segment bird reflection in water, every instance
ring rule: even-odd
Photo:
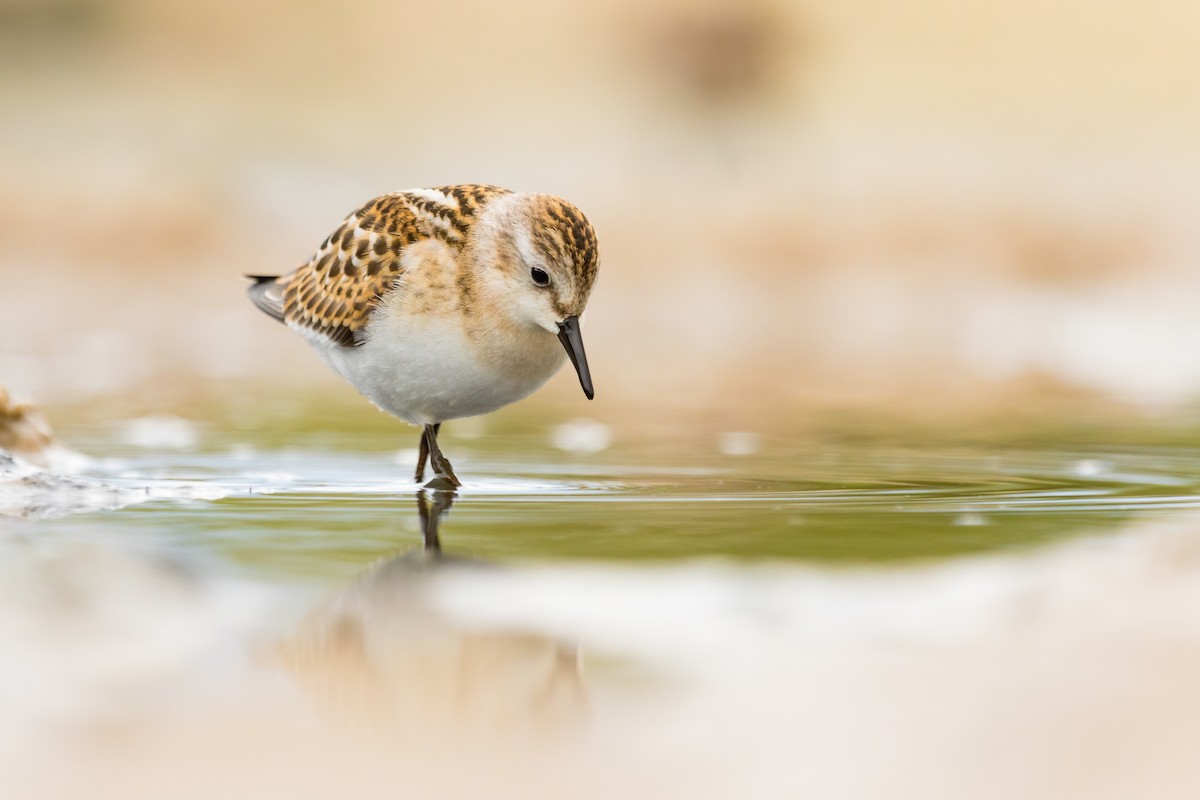
[[[442,550],[438,526],[457,497],[452,491],[418,492],[416,499],[424,546],[381,561],[313,610],[275,650],[275,658],[328,718],[374,733],[421,742],[474,737],[486,744],[560,735],[586,715],[587,705],[578,647],[528,632],[471,628],[441,612],[431,601],[431,588],[448,573],[467,576],[498,568],[482,562],[448,556]]]

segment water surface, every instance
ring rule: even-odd
[[[1098,797],[1113,750],[1100,733],[1131,730],[1148,715],[1171,723],[1137,729],[1143,759],[1200,741],[1186,697],[1199,659],[1200,454],[1185,441],[1118,445],[1044,437],[972,442],[892,435],[812,438],[735,435],[662,443],[612,441],[603,426],[448,436],[443,444],[465,481],[432,542],[420,508],[450,501],[409,481],[415,451],[396,448],[398,433],[313,427],[288,431],[162,420],[65,428],[65,439],[93,457],[68,475],[29,472],[0,484],[0,791],[6,796],[220,796],[232,786],[272,786],[263,795],[300,796],[317,786],[348,791],[346,763],[366,793],[399,785],[439,796],[477,797],[503,786],[530,797],[578,796],[583,785],[597,796],[837,796],[831,787],[857,782],[853,796],[928,796],[930,775],[953,797],[969,794],[998,752],[1028,751],[1027,763],[1057,765],[1077,757],[1092,766],[1071,777],[1074,794]],[[1004,796],[1023,796],[1022,783],[1002,783]],[[464,759],[493,771],[462,770]]]
[[[448,441],[465,483],[442,530],[447,549],[487,560],[552,562],[557,560],[666,561],[699,558],[844,564],[906,561],[1026,547],[1081,535],[1099,535],[1126,523],[1194,508],[1200,501],[1200,452],[1178,445],[1107,447],[899,443],[894,439],[796,443],[766,439],[738,456],[686,444],[673,452],[609,449],[593,454],[564,453],[528,436]],[[81,431],[76,437],[87,452],[106,454],[77,477],[123,493],[122,508],[39,522],[43,531],[111,531],[123,538],[214,558],[264,576],[326,580],[344,577],[372,560],[420,543],[410,451],[387,448],[396,437],[324,431],[290,444],[233,431],[207,432],[183,447],[136,447],[112,431]]]

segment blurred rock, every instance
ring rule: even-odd
[[[119,487],[94,479],[77,477],[73,475],[90,463],[89,458],[57,442],[43,413],[31,403],[15,401],[6,389],[0,387],[0,515],[34,519],[52,518],[95,511],[116,509],[147,498],[149,489]]]
[[[48,449],[54,444],[53,434],[47,421],[41,411],[30,403],[13,400],[6,388],[0,387],[0,449],[19,456],[35,463],[45,466]]]

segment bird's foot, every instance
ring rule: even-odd
[[[462,485],[455,476],[436,475],[422,487],[434,491],[448,491],[452,492]]]
[[[457,477],[448,459],[437,449],[431,448],[430,459],[431,465],[435,472],[435,481],[441,479],[448,483],[452,490],[461,486],[461,482]]]
[[[452,490],[460,487],[461,483],[455,474],[449,461],[442,453],[437,441],[437,435],[442,424],[438,423],[425,426],[421,439],[421,444],[415,477],[415,481],[419,483],[423,480],[426,457],[436,476],[424,488],[447,490]]]

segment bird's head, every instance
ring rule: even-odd
[[[574,205],[558,197],[538,194],[514,194],[498,198],[490,203],[480,221],[480,233],[489,263],[485,269],[486,281],[515,323],[541,329],[558,337],[577,372],[584,391],[590,400],[594,393],[578,321],[585,308],[597,275],[599,256],[596,235],[589,221]]]

